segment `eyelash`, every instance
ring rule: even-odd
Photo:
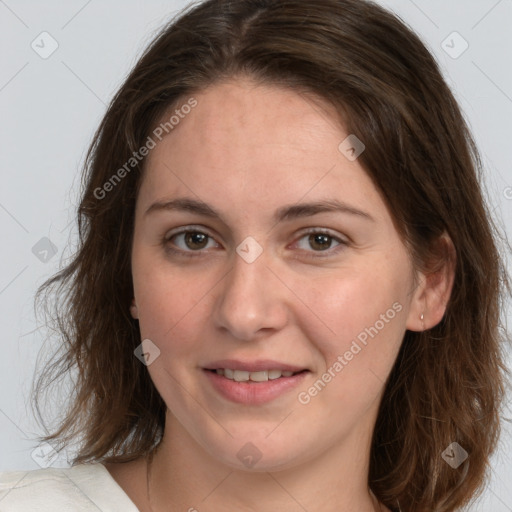
[[[162,244],[166,252],[170,253],[170,254],[193,258],[194,257],[201,257],[205,254],[203,249],[195,251],[191,250],[174,249],[169,246],[171,239],[177,236],[189,233],[197,233],[202,234],[213,240],[213,237],[206,232],[199,229],[193,229],[192,226],[187,229],[182,230],[165,236],[162,240]],[[340,244],[333,249],[327,249],[323,251],[305,251],[307,252],[318,253],[314,255],[308,255],[305,257],[314,258],[324,258],[335,255],[349,245],[347,241],[335,236],[330,232],[321,228],[314,228],[302,233],[300,237],[296,240],[299,241],[308,235],[315,234],[321,234],[326,235]]]

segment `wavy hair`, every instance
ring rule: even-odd
[[[322,98],[335,106],[346,129],[368,144],[358,160],[382,194],[416,268],[432,270],[431,261],[443,262],[444,255],[436,253],[436,241],[446,232],[456,248],[454,284],[444,317],[438,325],[423,332],[406,331],[398,357],[386,383],[372,439],[368,485],[380,501],[394,511],[449,512],[467,504],[482,491],[499,435],[501,409],[507,382],[501,321],[505,290],[511,290],[498,246],[499,233],[484,199],[481,160],[463,115],[435,60],[418,37],[396,15],[367,0],[208,0],[189,6],[166,25],[148,47],[113,98],[91,144],[85,161],[80,202],[77,214],[78,246],[69,263],[37,289],[36,300],[44,303],[60,339],[60,348],[41,374],[33,391],[41,420],[40,394],[61,377],[73,374],[72,393],[57,426],[41,440],[65,447],[77,439],[80,445],[73,464],[90,461],[123,462],[146,455],[160,442],[163,433],[166,407],[145,369],[132,352],[140,343],[139,323],[128,314],[133,292],[130,261],[136,199],[144,171],[143,158],[114,183],[111,177],[142,147],[161,116],[197,92],[226,79],[248,76],[258,83],[275,85]],[[455,441],[470,455],[456,470],[443,460],[442,452]]]

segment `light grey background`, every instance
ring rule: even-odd
[[[109,101],[142,51],[165,21],[189,2],[183,0],[119,1],[80,0],[56,1],[0,0],[0,111],[1,177],[0,200],[0,306],[3,337],[0,379],[0,470],[37,469],[42,465],[67,466],[65,457],[54,459],[37,451],[33,436],[42,432],[35,422],[28,404],[30,387],[45,331],[36,324],[32,306],[35,289],[59,268],[60,262],[72,253],[76,232],[74,220],[79,180],[79,170],[87,147]],[[393,10],[420,35],[437,58],[468,119],[484,159],[488,201],[499,225],[510,238],[512,214],[512,171],[510,119],[512,115],[512,0],[431,1],[381,0],[381,4]],[[504,422],[500,449],[493,459],[491,482],[478,504],[471,511],[499,512],[512,511],[512,430],[510,422]],[[41,53],[51,50],[52,38],[59,46],[48,58],[42,58],[31,46]],[[49,249],[45,236],[57,248],[54,256]]]

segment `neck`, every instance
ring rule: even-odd
[[[247,511],[270,510],[274,509],[286,512],[301,510],[321,510],[325,512],[335,512],[357,510],[361,512],[383,512],[389,510],[379,506],[377,501],[367,486],[369,451],[369,432],[359,432],[339,443],[339,448],[285,470],[242,471],[221,463],[195,442],[174,417],[168,413],[164,438],[148,464],[148,499],[152,512],[172,509],[199,512],[206,509],[210,512],[226,511],[226,507]]]

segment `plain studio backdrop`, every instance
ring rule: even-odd
[[[39,447],[33,437],[43,432],[34,419],[29,403],[29,393],[39,350],[42,346],[46,332],[35,320],[33,301],[36,288],[68,259],[75,245],[77,231],[74,219],[80,181],[79,174],[86,150],[111,98],[143,50],[166,21],[190,2],[184,0],[116,1],[80,0],[56,1],[0,0],[0,45],[2,49],[0,72],[0,107],[1,173],[0,204],[0,306],[3,337],[0,379],[0,470],[29,470],[47,466],[67,467],[66,454],[51,458],[48,446]],[[510,237],[512,222],[512,160],[511,156],[512,78],[512,0],[460,0],[449,2],[442,0],[379,0],[381,4],[395,12],[418,33],[436,57],[469,122],[482,155],[486,173],[486,197],[501,229]],[[471,511],[512,512],[512,424],[505,420],[499,449],[492,462],[492,479],[484,494]],[[54,397],[54,411],[59,412],[61,398]],[[70,390],[63,388],[63,397]],[[512,418],[510,408],[506,418]]]

